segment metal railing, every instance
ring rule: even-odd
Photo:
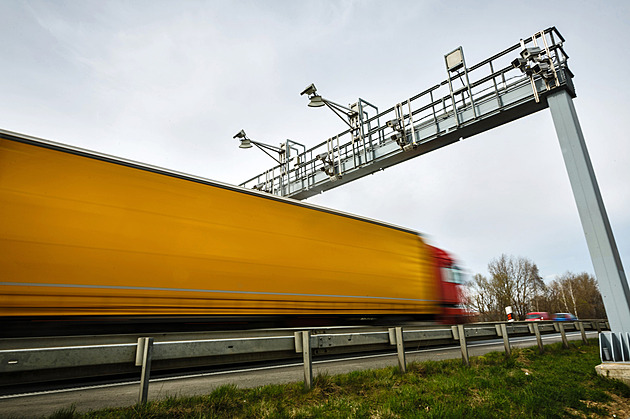
[[[519,118],[547,107],[546,101],[539,99],[547,92],[557,88],[566,88],[573,94],[572,75],[567,65],[568,56],[563,49],[564,38],[553,26],[479,63],[454,74],[448,71],[448,79],[375,115],[369,115],[361,109],[351,122],[355,125],[294,157],[244,182],[240,186],[264,191],[275,195],[303,199],[425,153]],[[554,72],[547,74],[525,74],[511,63],[520,49],[540,44],[544,44],[544,56]],[[368,103],[359,98],[357,104]]]
[[[111,336],[100,337],[92,344],[79,344],[75,341],[86,338],[68,338],[68,343],[64,345],[62,337],[52,341],[27,339],[5,340],[0,351],[0,384],[4,386],[37,381],[39,377],[45,377],[45,371],[52,372],[56,379],[61,379],[65,370],[82,370],[84,375],[87,367],[92,374],[113,373],[115,364],[123,366],[119,371],[137,371],[141,367],[141,387],[139,402],[146,401],[151,370],[155,364],[160,369],[188,366],[225,365],[253,361],[276,359],[293,360],[302,358],[304,365],[305,387],[310,388],[312,384],[312,358],[317,356],[389,349],[395,345],[401,370],[406,371],[405,350],[441,345],[460,344],[463,362],[468,363],[467,342],[503,338],[506,352],[510,351],[509,337],[535,335],[541,352],[543,348],[541,334],[560,333],[564,342],[567,346],[566,331],[580,331],[585,342],[587,329],[599,331],[609,329],[608,323],[603,320],[569,322],[510,322],[471,324],[437,328],[400,327],[384,328],[372,327],[299,330],[262,330],[245,332],[243,337],[208,338],[198,334],[176,337],[166,335],[153,337]],[[40,347],[24,347],[29,342]]]

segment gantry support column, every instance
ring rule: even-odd
[[[572,99],[565,89],[546,96],[559,141],[591,257],[595,273],[602,295],[610,326],[611,332],[630,332],[630,290],[596,179]]]

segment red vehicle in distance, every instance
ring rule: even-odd
[[[547,312],[531,312],[527,314],[525,321],[536,321],[551,320],[551,315]]]

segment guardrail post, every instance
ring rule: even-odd
[[[599,336],[600,333],[601,335],[601,328],[600,321],[598,320],[594,323],[596,324],[596,328]]]
[[[544,353],[544,347],[541,336],[538,323],[535,320],[534,322],[530,322],[529,327],[531,332],[535,333],[536,336],[539,353],[542,354]]]
[[[144,404],[147,402],[149,385],[151,364],[153,347],[154,338],[150,337],[146,338],[138,338],[138,343],[136,355],[136,366],[142,366],[141,377],[140,390],[138,402],[140,404]]]
[[[300,332],[294,332],[296,352],[302,352],[304,367],[304,385],[305,389],[310,390],[312,386],[313,377],[312,366],[311,335],[311,331],[304,331]]]
[[[562,340],[563,346],[565,348],[569,348],[569,344],[568,341],[564,327],[564,324],[561,322],[556,322],[557,327],[560,332]]]
[[[582,321],[579,321],[578,323],[581,334],[582,340],[584,344],[588,345],[588,341],[585,330],[584,325]]]
[[[455,339],[459,339],[463,363],[468,366],[470,365],[469,361],[469,357],[467,347],[464,325],[460,324],[456,326],[452,326],[452,331]]]
[[[502,323],[498,326],[500,327],[501,335],[503,339],[505,351],[506,355],[509,356],[511,355],[511,350],[507,328],[505,323]]]
[[[406,358],[404,346],[403,327],[396,327],[394,328],[389,328],[390,344],[394,344],[397,346],[398,364],[401,372],[406,373]]]

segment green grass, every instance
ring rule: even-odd
[[[407,374],[401,374],[397,368],[361,371],[337,376],[316,376],[312,391],[304,391],[302,383],[286,385],[272,385],[251,389],[238,389],[233,386],[220,387],[207,396],[172,398],[127,408],[99,410],[83,414],[76,413],[73,408],[57,412],[53,418],[282,418],[471,418],[613,417],[614,413],[630,413],[630,387],[620,382],[603,378],[595,373],[594,366],[600,363],[597,342],[592,340],[590,346],[572,342],[568,350],[558,344],[546,346],[545,354],[539,355],[536,348],[514,349],[510,358],[496,352],[472,359],[470,367],[466,367],[458,360],[409,364]]]

